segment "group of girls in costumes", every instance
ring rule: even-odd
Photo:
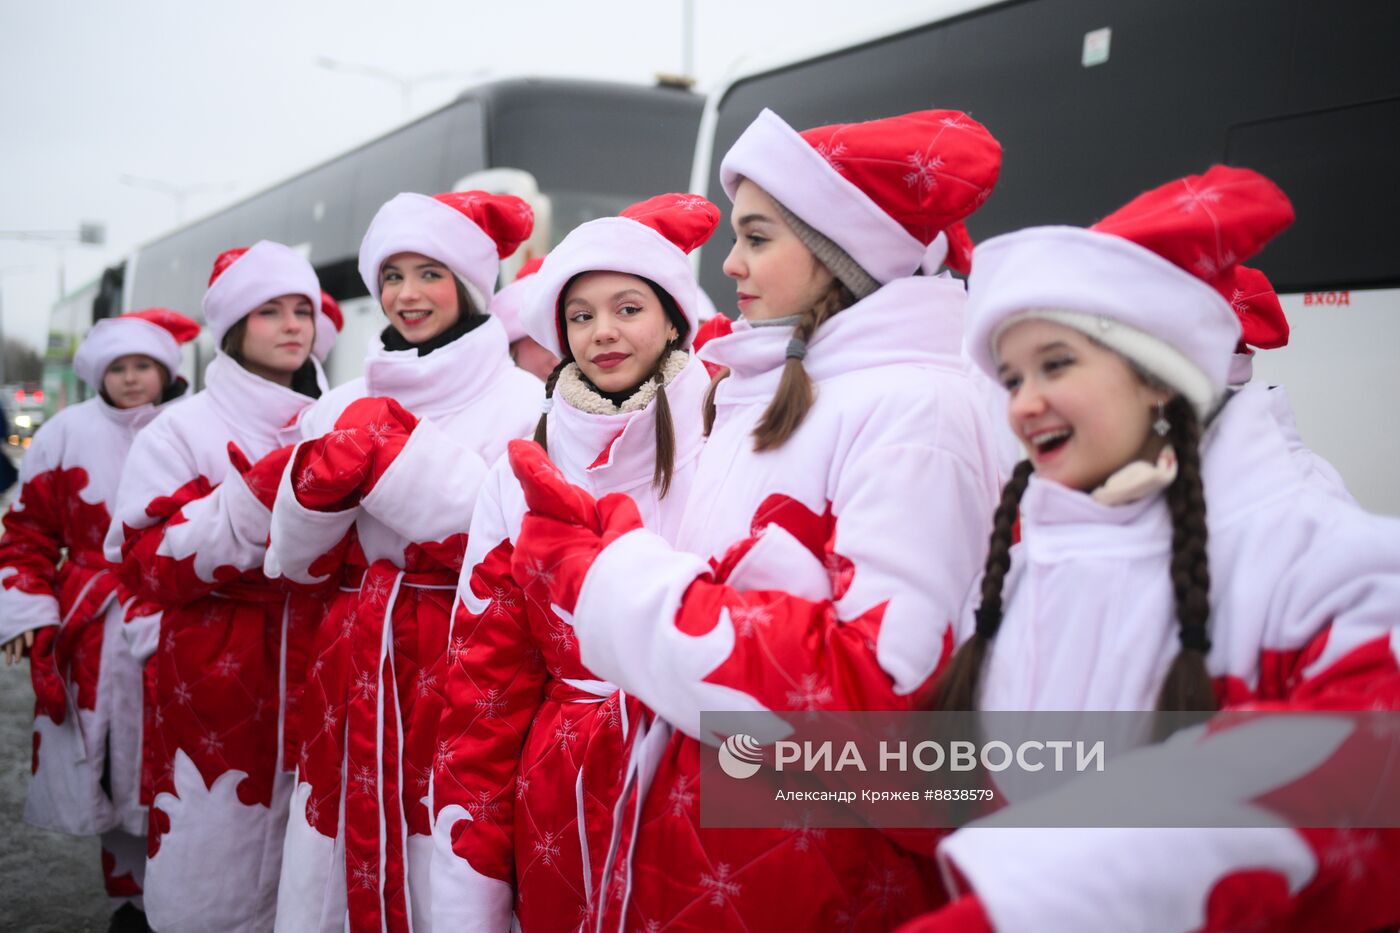
[[[1248,383],[1249,354],[1288,338],[1276,295],[1246,261],[1293,220],[1288,198],[1256,172],[1218,166],[1149,191],[1090,228],[1039,227],[973,245],[963,224],[994,191],[1003,155],[991,132],[963,113],[935,110],[800,131],[764,110],[720,164],[735,239],[723,267],[736,284],[739,319],[708,324],[688,254],[713,236],[721,213],[699,195],[662,194],[570,231],[529,275],[496,293],[500,262],[532,233],[526,202],[483,192],[397,195],[378,211],[361,244],[359,271],[388,321],[358,380],[329,390],[319,365],[336,328],[311,266],[291,249],[268,241],[218,257],[202,310],[218,348],[201,392],[175,405],[179,349],[196,325],[159,308],[98,323],[79,352],[80,374],[100,395],[57,417],[34,441],[0,549],[0,635],[11,658],[29,654],[36,697],[34,771],[26,817],[46,827],[101,836],[109,894],[134,901],[123,919],[159,930],[1024,930],[1369,930],[1400,924],[1400,837],[1393,830],[1036,830],[716,829],[701,825],[698,786],[709,710],[1394,710],[1400,703],[1400,524],[1361,512],[1332,468],[1301,445],[1283,392]],[[1006,459],[1007,422],[1028,459]],[[557,358],[543,386],[524,369]]]

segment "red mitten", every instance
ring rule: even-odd
[[[368,494],[402,451],[418,424],[418,419],[394,399],[385,397],[371,397],[358,400],[348,406],[335,423],[336,430],[359,433],[370,445],[370,460],[368,474],[360,492],[362,496]]]
[[[542,448],[532,442],[512,441],[509,446],[512,467],[521,483],[530,511],[525,515],[512,558],[512,575],[526,588],[545,587],[549,602],[573,613],[587,571],[601,550],[622,534],[643,526],[635,504],[627,495],[613,493],[596,502],[586,491],[569,483],[547,457]]]
[[[996,933],[977,895],[966,895],[939,910],[914,919],[897,928],[897,933]]]
[[[418,420],[392,399],[371,397],[357,400],[345,409],[331,432],[299,446],[292,461],[292,480],[298,502],[308,508],[320,511],[340,511],[357,506],[403,449]]]
[[[533,441],[513,440],[508,443],[508,453],[512,469],[521,484],[528,509],[537,515],[565,523],[578,525],[600,534],[602,529],[597,502],[584,490],[570,483],[552,462],[543,448]]]
[[[270,511],[273,507],[282,475],[290,461],[294,447],[290,445],[275,450],[266,455],[255,464],[251,464],[246,456],[234,442],[230,441],[227,449],[230,462],[253,494]]]

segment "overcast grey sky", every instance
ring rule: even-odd
[[[399,91],[387,82],[325,70],[314,63],[319,55],[360,62],[411,76],[448,71],[464,75],[489,68],[487,79],[529,75],[573,76],[650,83],[657,72],[682,70],[682,0],[568,0],[347,2],[247,0],[222,3],[127,0],[121,4],[72,0],[0,0],[0,230],[74,230],[85,219],[107,224],[107,247],[69,246],[62,251],[68,290],[78,287],[137,245],[176,225],[173,198],[120,183],[124,173],[182,186],[223,186],[189,195],[185,220],[201,216],[403,123]],[[695,72],[702,89],[718,82],[741,57],[843,37],[868,26],[874,7],[881,22],[919,21],[948,5],[946,0],[882,0],[873,6],[841,0],[695,0]],[[57,295],[58,249],[0,239],[5,337],[43,346],[50,307]],[[422,82],[412,94],[413,115],[448,103],[470,78]]]

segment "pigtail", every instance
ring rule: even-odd
[[[804,314],[803,319],[795,328],[777,390],[754,431],[755,450],[760,452],[776,449],[786,442],[804,421],[815,400],[815,388],[803,365],[807,347],[820,325],[831,316],[855,303],[854,294],[837,280],[833,280],[832,288],[818,305]]]
[[[675,348],[661,355],[651,378],[655,379],[658,385],[655,400],[655,462],[653,485],[657,489],[659,498],[664,498],[669,490],[673,474],[675,454],[675,436],[672,415],[667,397],[664,375],[664,367]]]
[[[1172,545],[1171,574],[1181,647],[1169,669],[1160,693],[1157,707],[1158,711],[1206,711],[1218,709],[1218,703],[1206,665],[1210,644],[1208,632],[1210,582],[1207,549],[1206,509],[1200,471],[1200,448],[1201,426],[1191,405],[1180,395],[1166,405],[1165,414],[1170,425],[1168,438],[1175,451],[1178,464],[1178,475],[1165,494],[1172,521]]]
[[[979,682],[987,651],[1001,624],[1003,608],[1002,601],[1005,577],[1011,567],[1010,551],[1021,499],[1027,487],[1033,468],[1029,459],[1018,463],[1004,489],[996,512],[981,587],[981,601],[975,613],[976,623],[975,632],[955,653],[949,664],[935,683],[932,708],[939,711],[970,711],[974,709]]]
[[[708,438],[712,430],[717,414],[715,397],[719,383],[730,375],[730,370],[724,366],[713,377],[705,397],[703,405],[703,436]]]
[[[540,417],[534,433],[534,441],[548,452],[547,430],[548,412],[556,385],[563,370],[571,361],[566,359],[560,361],[551,372],[545,382],[545,408]]]

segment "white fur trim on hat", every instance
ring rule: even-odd
[[[480,227],[460,211],[432,197],[415,193],[400,193],[382,206],[371,221],[360,246],[358,268],[367,289],[377,303],[380,299],[379,276],[384,262],[395,254],[406,252],[418,253],[444,264],[464,285],[476,308],[485,313],[495,290],[499,273],[498,245]]]
[[[997,374],[996,341],[1010,322],[1030,316],[1054,319],[1079,329],[1138,363],[1143,369],[1184,393],[1204,421],[1225,391],[1230,361],[1240,336],[1240,323],[1224,298],[1206,283],[1153,252],[1121,237],[1075,227],[1034,227],[991,239],[978,246],[969,282],[967,350],[972,359],[993,379]]]
[[[225,269],[208,288],[201,303],[206,325],[216,347],[220,345],[226,332],[241,319],[266,302],[284,295],[305,295],[311,303],[317,319],[321,318],[321,286],[313,268],[308,261],[295,251],[280,243],[264,240],[257,243]]]
[[[690,327],[682,346],[688,347],[698,327],[698,287],[687,254],[651,227],[625,217],[606,217],[588,222],[574,229],[545,258],[539,272],[523,281],[529,288],[520,315],[526,334],[557,357],[566,357],[560,342],[557,321],[557,306],[561,291],[574,276],[584,272],[611,271],[644,277],[659,284],[676,302]]]
[[[83,340],[74,358],[74,372],[92,389],[100,391],[107,368],[116,360],[126,355],[139,354],[150,357],[163,365],[172,378],[177,374],[181,360],[179,345],[170,332],[155,324],[138,318],[118,317],[98,320]]]
[[[742,180],[749,179],[793,214],[839,246],[881,284],[914,274],[925,258],[926,247],[870,197],[835,171],[823,156],[774,112],[765,108],[726,153],[720,168],[721,183],[732,201]]]

